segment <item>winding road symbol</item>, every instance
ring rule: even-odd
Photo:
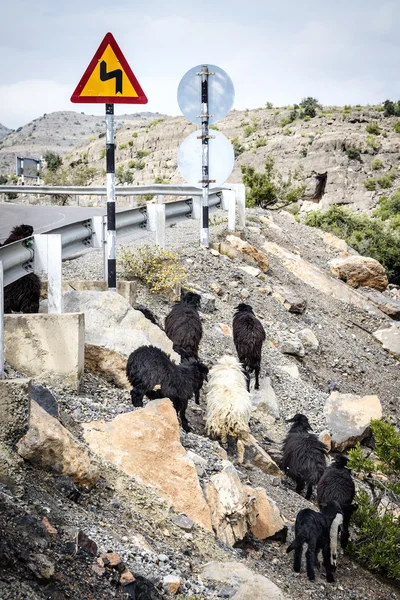
[[[115,94],[122,93],[122,82],[123,74],[122,69],[116,69],[107,73],[107,68],[106,61],[102,60],[100,64],[100,81],[107,81],[111,79],[115,78]]]

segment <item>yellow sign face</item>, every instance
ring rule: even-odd
[[[108,45],[89,79],[81,92],[80,96],[112,96],[116,94],[123,96],[134,97],[139,96],[128,77],[122,68],[120,63],[110,45]]]
[[[126,103],[143,104],[147,103],[147,99],[140,85],[111,33],[107,33],[84,74],[71,98],[71,102],[84,103]]]

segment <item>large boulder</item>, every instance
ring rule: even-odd
[[[393,324],[390,328],[386,328],[377,331],[372,335],[382,343],[383,348],[392,354],[397,358],[400,359],[400,324]]]
[[[250,528],[256,524],[255,495],[249,496],[242,484],[235,468],[229,461],[225,461],[225,465],[222,471],[212,477],[206,488],[205,493],[207,501],[211,511],[212,526],[218,538],[228,545],[234,545],[234,543],[243,539]]]
[[[382,416],[382,408],[379,398],[375,395],[365,396],[361,397],[354,394],[343,394],[333,390],[325,405],[324,410],[327,422],[327,429],[330,431],[332,440],[332,448],[342,451],[367,437],[369,433],[371,419],[380,419]]]
[[[289,600],[273,582],[261,575],[254,573],[242,563],[238,562],[227,562],[225,563],[213,561],[203,566],[201,573],[202,579],[219,583],[233,588],[234,594],[229,596],[237,600]]]
[[[382,291],[388,287],[388,281],[384,267],[376,260],[372,258],[363,256],[349,256],[349,257],[334,259],[328,263],[333,274],[353,288],[368,287]]]
[[[126,360],[130,353],[139,347],[145,345],[153,345],[165,351],[176,362],[180,363],[180,357],[172,349],[172,342],[160,328],[152,323],[139,311],[133,309],[127,300],[120,295],[112,292],[80,291],[72,291],[65,294],[63,298],[64,312],[83,312],[85,316],[85,337],[86,351],[85,355],[86,367],[99,372],[112,379],[118,385],[129,387],[125,374]]]
[[[183,512],[193,521],[212,531],[210,512],[201,490],[195,465],[187,455],[180,441],[180,429],[175,409],[168,398],[149,402],[145,408],[119,415],[111,421],[100,421],[82,424],[85,439],[93,452],[115,465],[119,469],[144,484],[153,486],[163,498],[168,499],[177,510]]]
[[[92,485],[99,479],[99,469],[95,462],[84,445],[75,438],[58,420],[51,416],[33,400],[31,400],[29,429],[17,444],[18,455],[40,467],[52,470],[61,475],[70,477],[72,481],[85,485]]]

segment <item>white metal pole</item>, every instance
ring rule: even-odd
[[[209,125],[208,102],[208,69],[207,65],[202,65],[201,78],[201,103],[202,125],[202,207],[200,223],[201,223],[201,243],[207,248],[209,248]]]
[[[107,198],[107,238],[108,258],[107,262],[108,280],[108,290],[116,292],[116,229],[115,206],[115,155],[114,132],[114,104],[106,104],[106,144]]]
[[[0,260],[0,379],[4,377],[4,283],[3,268],[3,264]]]

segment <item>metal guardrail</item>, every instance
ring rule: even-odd
[[[14,185],[15,186],[0,185],[0,194],[12,193],[25,194],[58,195],[82,195],[107,196],[106,186],[46,186],[34,185],[30,186]],[[115,191],[116,196],[152,195],[155,196],[160,194],[171,196],[202,196],[202,190],[185,184],[178,185],[162,184],[151,184],[153,185],[132,186],[116,186]],[[231,188],[228,186],[220,186],[222,187],[212,189],[211,193]]]

